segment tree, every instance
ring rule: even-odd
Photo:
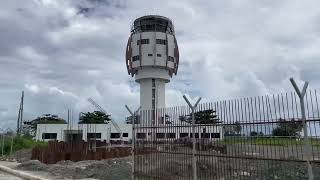
[[[126,119],[126,123],[128,124],[132,124],[132,116],[128,116]],[[140,117],[139,115],[135,115],[135,124],[139,124],[140,123],[140,119],[139,121]]]
[[[236,134],[232,125],[226,125],[228,124],[222,126],[222,127],[224,134],[224,136],[235,136]]]
[[[240,122],[236,121],[233,127],[234,131],[238,134],[240,134],[241,130],[242,130],[242,126],[241,126]]]
[[[195,115],[195,124],[214,124],[219,123],[219,119],[217,118],[216,111],[212,110],[213,109],[209,109],[207,110],[206,110],[195,112],[194,117]],[[181,117],[180,115],[179,120],[187,123],[192,124],[192,113],[188,114],[190,115],[182,116]]]
[[[223,125],[223,129],[225,137],[226,136],[239,136],[242,129],[241,123],[237,121],[235,123],[231,124],[227,124]]]
[[[277,126],[274,130],[273,128],[272,135],[275,136],[299,136],[299,132],[301,132],[303,125],[301,120],[297,120],[299,121],[293,119],[289,120],[282,119],[280,118]]]
[[[255,131],[251,131],[250,134],[250,136],[258,136],[258,133]]]
[[[64,119],[60,118],[56,115],[48,114],[43,114],[45,115],[40,116],[33,120],[29,121],[24,121],[24,132],[33,136],[34,136],[37,128],[37,124],[65,124],[67,123]]]
[[[165,124],[172,124],[173,122],[169,120],[170,118],[170,116],[166,114],[164,116],[158,117],[158,121],[162,124],[165,122]]]
[[[259,136],[264,136],[264,133],[263,132],[259,132]]]
[[[79,124],[108,124],[111,120],[110,115],[105,114],[104,112],[99,111],[95,111],[93,112],[81,113],[81,115],[79,119]]]

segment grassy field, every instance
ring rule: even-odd
[[[22,149],[28,149],[32,148],[36,146],[45,146],[48,144],[45,142],[38,142],[34,141],[31,137],[27,136],[13,136],[15,137],[5,136],[4,138],[4,142],[1,136],[0,137],[0,156],[2,156],[2,149],[3,151],[3,155],[7,155],[10,154],[12,147],[12,153]],[[3,143],[3,148],[2,146]]]
[[[278,146],[297,145],[303,145],[304,141],[303,142],[303,138],[299,139],[294,137],[226,137],[220,142],[223,144],[242,144],[261,145],[267,145]],[[313,140],[309,140],[313,146],[320,146],[320,142],[319,139],[311,139]]]

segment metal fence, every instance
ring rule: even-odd
[[[320,115],[318,99],[320,94],[315,90],[305,91],[305,96],[302,96],[304,92],[292,92],[280,94],[235,99],[201,104],[152,110],[142,110],[131,114],[137,118],[134,128],[136,135],[133,139],[133,154],[134,162],[133,173],[134,179],[199,179],[203,180],[220,179],[228,180],[239,179],[320,179]]]
[[[17,146],[17,144],[15,140],[16,139],[16,135],[14,131],[13,130],[9,128],[5,129],[0,128],[1,137],[0,142],[0,159],[4,159],[4,158],[8,159],[12,158],[10,156],[13,152],[13,147],[16,146]]]

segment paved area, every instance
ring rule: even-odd
[[[3,172],[0,171],[0,180],[23,180],[20,178],[16,177],[9,174],[7,174]]]

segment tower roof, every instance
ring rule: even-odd
[[[131,31],[132,33],[137,32],[155,31],[162,32],[168,32],[173,34],[174,32],[174,27],[172,21],[168,18],[163,16],[155,15],[147,15],[136,19],[133,23]]]

